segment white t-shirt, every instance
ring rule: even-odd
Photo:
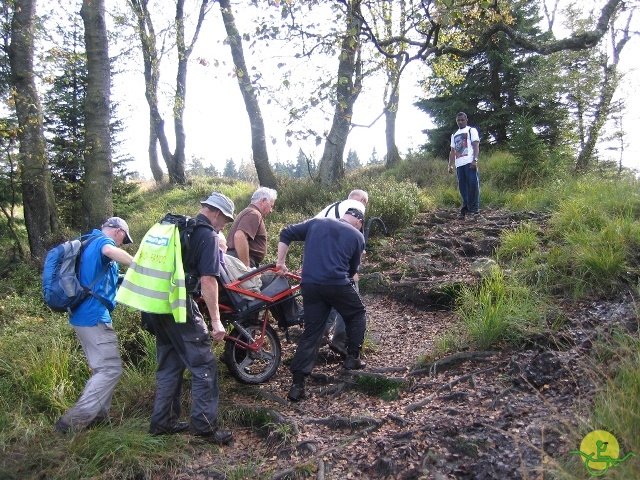
[[[351,199],[348,199],[337,202],[326,207],[319,213],[317,214],[315,218],[322,218],[327,217],[340,219],[346,212],[350,208],[355,208],[361,211],[364,216],[365,210],[365,206],[360,202],[356,200]],[[336,213],[336,204],[337,206],[337,216]]]
[[[455,152],[455,164],[456,168],[470,163],[473,161],[473,150],[472,143],[478,141],[479,143],[479,136],[476,128],[467,126],[466,128],[460,129],[451,136],[451,147]]]

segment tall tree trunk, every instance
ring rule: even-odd
[[[178,184],[186,184],[185,165],[186,161],[185,154],[186,137],[183,120],[186,97],[186,89],[187,67],[192,48],[188,48],[185,43],[184,8],[184,0],[178,0],[176,4],[176,41],[178,53],[178,67],[176,77],[176,85],[173,114],[174,118],[174,130],[176,142],[174,154],[171,162],[167,162],[168,172],[171,183]],[[206,0],[202,3],[206,6]]]
[[[112,189],[113,179],[110,138],[110,64],[104,5],[104,0],[83,0],[80,14],[84,22],[87,59],[87,90],[85,104],[86,147],[85,152],[85,180],[82,195],[82,211],[83,230],[87,231],[98,226],[113,213]]]
[[[582,148],[578,155],[575,167],[576,172],[586,171],[593,162],[596,145],[602,129],[611,112],[612,99],[619,84],[617,68],[620,58],[620,53],[631,37],[630,34],[630,24],[633,13],[632,11],[627,18],[626,27],[617,32],[611,25],[610,31],[612,50],[612,54],[611,64],[608,64],[606,59],[602,67],[604,72],[603,81],[600,87],[600,94],[599,101],[594,114],[594,120],[588,129],[586,139],[582,144]],[[616,40],[617,33],[623,37]]]
[[[219,0],[224,25],[227,33],[238,82],[243,98],[246,110],[250,120],[253,158],[260,185],[272,188],[277,188],[277,180],[269,164],[266,142],[266,133],[263,119],[256,94],[249,75],[244,56],[241,37],[236,27],[234,15],[229,0]]]
[[[158,161],[156,142],[160,144],[161,153],[166,162],[172,163],[172,156],[164,130],[164,122],[158,106],[158,93],[160,60],[157,48],[155,31],[148,7],[148,2],[144,0],[129,0],[129,4],[136,16],[138,27],[138,34],[140,38],[144,66],[145,88],[145,95],[149,108],[150,123],[149,146],[149,161],[151,170],[156,183],[161,183],[164,175]]]
[[[14,98],[19,127],[20,152],[20,166],[25,220],[29,242],[31,258],[40,264],[46,251],[58,234],[59,224],[55,203],[53,187],[45,149],[42,108],[35,84],[33,67],[35,0],[15,0],[13,17],[11,24],[11,44],[9,48],[11,79],[14,90]]]
[[[178,184],[186,183],[185,167],[186,161],[185,149],[186,145],[186,136],[184,126],[184,110],[186,103],[186,83],[188,62],[208,9],[209,0],[202,0],[198,16],[195,32],[189,44],[185,42],[184,9],[184,0],[177,0],[176,5],[176,44],[178,55],[178,67],[173,109],[174,129],[176,140],[175,151],[171,152],[164,128],[165,124],[158,106],[158,92],[160,59],[157,48],[155,31],[146,0],[127,0],[138,21],[138,33],[141,41],[144,65],[145,85],[145,94],[150,110],[150,118],[152,127],[156,132],[150,134],[150,142],[155,138],[159,143],[162,156],[167,166],[168,174],[171,183]],[[162,171],[158,165],[156,148],[150,143],[149,148],[149,155],[151,170],[157,183],[162,181]]]
[[[388,62],[392,64],[387,66],[388,83],[391,87],[391,91],[384,110],[385,116],[385,135],[387,152],[386,155],[386,167],[389,169],[401,161],[396,141],[396,121],[399,102],[399,83],[400,73],[399,66],[400,60],[396,61],[388,60]]]
[[[594,115],[594,120],[587,129],[585,138],[582,144],[582,148],[578,154],[575,166],[576,172],[585,171],[593,164],[595,155],[596,144],[602,129],[608,116],[613,96],[615,92],[617,84],[616,65],[607,66],[603,65],[604,77],[602,85],[600,87],[600,97]]]
[[[318,171],[320,183],[326,186],[332,186],[344,177],[344,164],[343,157],[348,135],[350,131],[354,104],[361,90],[361,64],[360,51],[361,43],[360,34],[362,29],[361,0],[350,0],[346,28],[340,52],[336,92],[336,102],[332,126],[326,140],[323,155],[319,164]]]
[[[386,122],[385,127],[385,135],[387,151],[386,156],[386,167],[389,168],[399,163],[401,159],[396,142],[396,128],[397,106],[395,103],[396,109],[385,108],[385,118]]]
[[[158,153],[157,149],[158,139],[156,132],[154,120],[150,114],[150,123],[149,138],[148,151],[150,166],[152,173],[154,179],[157,184],[161,183],[164,175],[161,167],[159,163]]]
[[[397,50],[406,47],[402,43],[398,48],[394,48],[395,57],[390,57],[386,59],[385,63],[387,78],[385,89],[385,135],[387,152],[386,153],[386,167],[389,168],[400,162],[400,157],[396,142],[396,122],[400,96],[400,86],[399,88],[400,77],[406,64],[403,65],[404,56],[397,53]],[[393,5],[392,1],[389,5],[383,4],[384,28],[386,38],[392,38],[394,25],[393,16]],[[399,10],[398,19],[399,30],[403,35],[406,31],[406,24],[408,15],[406,9],[406,2],[404,0],[396,2]]]

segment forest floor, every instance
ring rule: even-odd
[[[310,397],[295,404],[285,399],[291,383],[288,362],[294,354],[299,327],[290,328],[290,343],[282,337],[283,362],[272,380],[260,386],[241,385],[231,378],[224,366],[219,367],[222,380],[221,411],[243,408],[267,411],[274,423],[264,432],[233,426],[234,444],[218,448],[193,444],[198,453],[190,467],[174,474],[173,479],[222,479],[232,466],[244,465],[247,473],[233,478],[400,479],[543,479],[564,468],[588,479],[583,463],[570,451],[579,449],[594,394],[600,382],[593,358],[596,341],[616,330],[637,331],[638,323],[634,300],[630,293],[609,301],[559,302],[547,334],[539,335],[522,348],[477,352],[466,351],[441,358],[433,358],[435,338],[446,331],[455,332],[460,319],[431,293],[440,285],[476,281],[472,266],[491,255],[498,243],[500,233],[525,221],[544,224],[545,218],[529,212],[517,214],[486,210],[478,221],[455,220],[455,212],[423,213],[406,235],[388,242],[374,258],[385,258],[386,287],[377,293],[363,294],[368,324],[364,370],[350,373],[341,368],[341,359],[324,345],[307,388]],[[396,386],[381,396],[374,389],[382,385]],[[364,271],[377,271],[371,264]]]

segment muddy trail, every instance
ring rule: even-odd
[[[576,428],[589,407],[597,381],[590,369],[594,339],[615,328],[638,330],[632,298],[556,305],[563,325],[552,334],[539,336],[519,350],[469,351],[434,359],[434,343],[439,334],[457,329],[458,320],[450,306],[451,290],[475,282],[498,245],[501,232],[529,221],[543,225],[547,217],[531,212],[486,211],[475,221],[455,219],[456,212],[440,211],[421,214],[413,226],[395,237],[376,239],[363,267],[361,286],[367,310],[366,370],[351,373],[341,369],[341,359],[325,346],[307,386],[310,398],[294,404],[285,399],[291,383],[288,367],[300,330],[293,326],[289,331],[290,341],[282,339],[283,361],[274,378],[260,386],[241,385],[231,378],[223,365],[219,368],[222,379],[221,419],[227,418],[236,438],[232,445],[218,449],[192,444],[197,453],[191,466],[171,476],[176,479],[222,479],[233,465],[251,465],[245,478],[305,478],[328,479],[361,478],[420,479],[512,479],[543,478],[559,465],[575,461],[569,452],[578,448]],[[269,425],[261,430],[234,424],[233,411],[244,408],[270,417]]]

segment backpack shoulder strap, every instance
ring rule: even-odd
[[[106,299],[96,294],[93,290],[93,288],[100,279],[105,275],[109,268],[113,265],[114,261],[112,260],[106,264],[101,271],[88,286],[81,285],[87,294],[92,296],[98,300],[109,310],[111,306],[109,304]],[[82,236],[80,237],[81,241],[81,245],[79,253],[76,260],[76,276],[79,271],[79,267],[82,257],[84,251],[90,243],[99,237],[99,234],[91,235],[87,234],[89,237],[82,241]]]
[[[343,201],[338,201],[328,207],[325,213],[325,217],[328,217],[332,210],[334,210],[334,215],[336,219],[340,218],[339,210],[339,206],[342,202]]]
[[[180,224],[179,225],[181,246],[184,253],[189,247],[190,239],[193,232],[196,228],[201,226],[209,228],[210,230],[214,230],[213,226],[209,224],[209,223],[199,219],[191,217],[187,217],[186,221],[184,225]]]

